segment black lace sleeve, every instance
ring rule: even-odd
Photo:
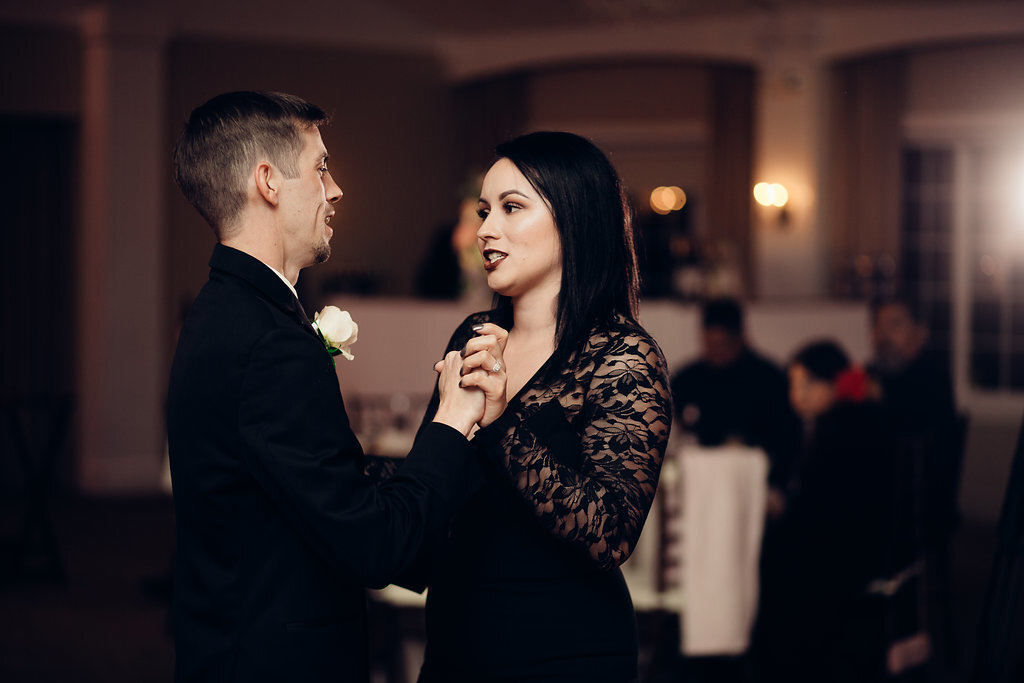
[[[655,342],[636,325],[594,335],[558,382],[538,381],[529,384],[500,421],[478,434],[490,459],[503,469],[545,528],[586,552],[601,569],[612,569],[627,560],[635,546],[652,503],[670,430],[672,405],[665,358]]]
[[[396,472],[402,459],[392,457],[369,455],[364,455],[364,474],[378,483],[390,478]]]

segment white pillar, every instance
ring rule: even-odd
[[[784,216],[775,206],[767,208],[756,205],[753,224],[758,296],[763,299],[812,298],[827,295],[827,265],[820,199],[824,170],[823,157],[827,83],[824,62],[814,53],[815,37],[813,27],[782,22],[773,24],[770,43],[766,47],[760,69],[755,105],[756,147],[754,151],[754,182],[782,183],[790,193]]]
[[[143,18],[95,5],[83,13],[83,95],[80,173],[81,230],[78,236],[77,309],[77,480],[81,490],[91,493],[127,493],[156,489],[164,443],[163,413],[165,340],[162,289],[164,280],[162,259],[164,192],[168,154],[164,147],[164,38],[151,10]]]

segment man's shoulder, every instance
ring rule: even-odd
[[[249,352],[263,341],[293,331],[297,341],[304,333],[292,317],[275,305],[265,294],[242,279],[211,272],[211,277],[195,300],[184,321],[178,351],[186,350],[191,358],[196,354],[236,358]]]
[[[781,367],[775,362],[758,351],[749,347],[743,351],[740,361],[741,365],[750,372],[763,377],[773,379],[784,379],[785,374]]]
[[[267,329],[285,325],[289,318],[264,294],[245,280],[228,275],[212,275],[197,298],[193,308],[204,313],[208,322],[239,328],[240,333],[246,331],[256,334]]]
[[[702,359],[695,359],[684,364],[671,375],[671,382],[674,392],[678,394],[685,391],[692,392],[704,384],[708,377],[710,372],[710,366]]]

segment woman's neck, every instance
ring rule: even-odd
[[[525,295],[512,300],[513,326],[512,331],[517,335],[525,338],[548,337],[554,340],[557,324],[557,297]]]

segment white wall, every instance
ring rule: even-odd
[[[339,358],[336,364],[344,395],[394,393],[430,393],[434,383],[433,363],[441,358],[451,333],[471,311],[457,303],[426,302],[415,300],[345,297],[338,297],[329,302],[349,311],[359,326],[359,339],[352,349],[356,358],[352,362]],[[862,361],[869,356],[866,308],[860,304],[815,302],[811,303],[755,304],[748,306],[746,318],[749,338],[755,347],[782,364],[805,342],[824,337],[838,340],[855,360]],[[666,301],[644,302],[641,311],[641,322],[661,346],[672,372],[699,353],[699,307]]]

